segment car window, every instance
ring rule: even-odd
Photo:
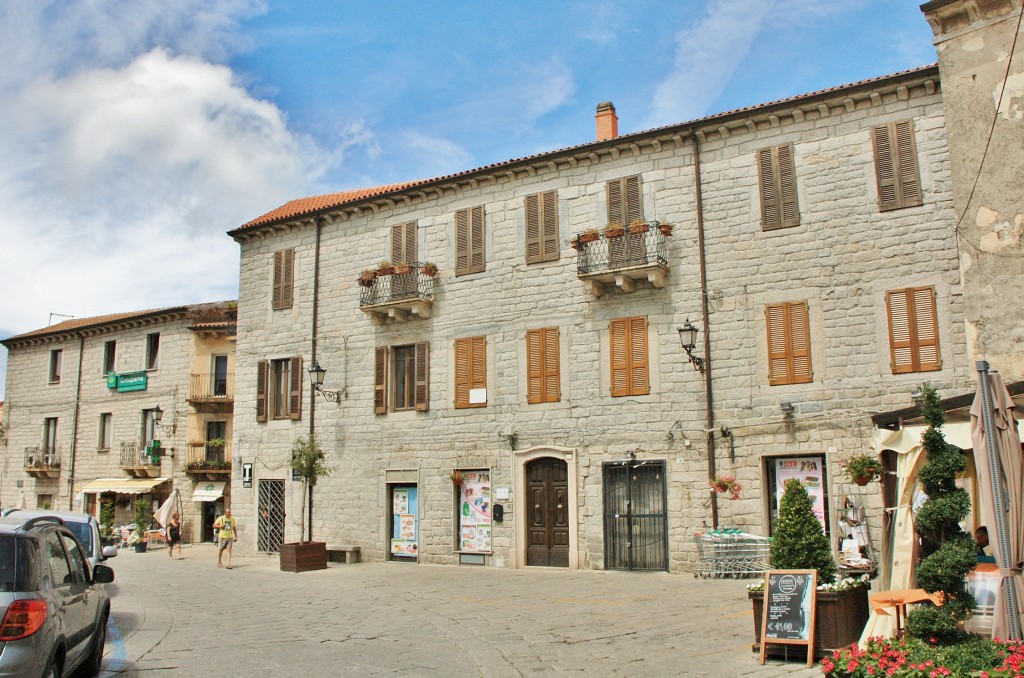
[[[46,537],[46,545],[52,586],[57,587],[70,585],[74,581],[73,576],[65,554],[64,549],[56,532],[49,532]]]
[[[74,584],[86,584],[90,579],[86,563],[87,562],[78,544],[70,537],[62,534],[61,538],[64,542],[65,547],[71,567],[71,572]]]
[[[92,553],[93,548],[92,541],[92,532],[90,524],[86,522],[73,522],[65,520],[66,527],[73,533],[87,553]]]
[[[22,592],[35,590],[32,573],[35,560],[33,556],[35,551],[27,540],[9,535],[1,535],[0,540],[0,592]]]

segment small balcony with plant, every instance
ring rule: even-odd
[[[357,278],[360,289],[360,308],[374,317],[377,322],[382,324],[390,320],[402,322],[416,318],[429,318],[433,303],[435,283],[438,269],[432,262],[402,262],[395,264],[383,260],[376,268],[364,270]]]
[[[141,442],[122,442],[120,453],[120,466],[127,473],[133,477],[142,478],[156,477],[160,475],[161,461],[160,456],[162,450],[159,441]]]
[[[234,374],[225,372],[214,372],[210,373],[194,373],[190,375],[190,380],[188,396],[188,401],[193,404],[202,404],[206,403],[215,404],[223,403],[228,404],[233,402],[233,388]]]
[[[656,288],[664,287],[668,273],[667,243],[673,229],[673,225],[637,219],[627,225],[610,223],[603,230],[589,229],[575,235],[570,243],[577,252],[577,275],[587,286],[589,292],[598,297],[605,294],[607,285],[615,285],[627,294],[635,291],[637,281],[647,281]]]
[[[61,454],[59,448],[50,446],[34,446],[25,448],[24,457],[24,470],[32,476],[38,478],[57,478],[60,472],[61,462]]]
[[[189,441],[187,448],[185,467],[185,472],[194,478],[205,478],[211,480],[226,480],[230,477],[232,460],[231,443],[221,438],[204,441]]]

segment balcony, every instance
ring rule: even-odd
[[[61,464],[59,448],[46,446],[25,447],[24,462],[24,470],[32,476],[38,478],[58,478]]]
[[[577,275],[587,286],[589,292],[598,298],[606,293],[606,285],[616,285],[626,294],[635,291],[637,281],[648,281],[656,288],[663,288],[668,274],[667,249],[667,237],[671,232],[671,226],[653,221],[637,229],[626,228],[618,235],[587,233],[576,234],[571,243],[577,251]]]
[[[360,309],[371,314],[378,323],[382,324],[390,320],[401,322],[416,318],[429,318],[433,303],[435,276],[424,272],[424,264],[417,262],[403,269],[398,267],[391,269],[378,269],[372,277],[367,272],[358,279],[361,287],[360,300]]]
[[[160,476],[160,465],[159,448],[137,442],[121,442],[120,465],[123,470],[133,477],[143,478]]]
[[[195,404],[217,404],[222,403],[229,404],[233,403],[233,373],[205,373],[191,374],[188,396],[188,402]]]
[[[231,443],[226,443],[222,445],[199,441],[188,442],[186,457],[185,472],[195,479],[226,480],[230,477],[232,460]]]

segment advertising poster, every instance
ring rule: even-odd
[[[417,499],[417,488],[413,487],[392,488],[392,519],[391,552],[392,556],[403,558],[415,558],[418,552]]]
[[[813,511],[827,533],[827,527],[825,523],[824,474],[824,457],[801,457],[799,458],[779,458],[775,460],[776,468],[776,511],[784,493],[786,482],[792,479],[797,479],[804,485],[811,500]]]
[[[490,475],[488,471],[463,471],[464,480],[460,488],[459,515],[460,526],[458,550],[464,552],[491,553],[491,490]]]

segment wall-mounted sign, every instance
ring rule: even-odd
[[[106,376],[106,384],[108,389],[113,389],[117,388],[117,374],[113,371],[109,371]]]
[[[253,463],[242,463],[242,470],[243,488],[252,488],[253,478]]]
[[[122,373],[117,376],[117,392],[145,391],[147,387],[147,375],[145,371]]]

